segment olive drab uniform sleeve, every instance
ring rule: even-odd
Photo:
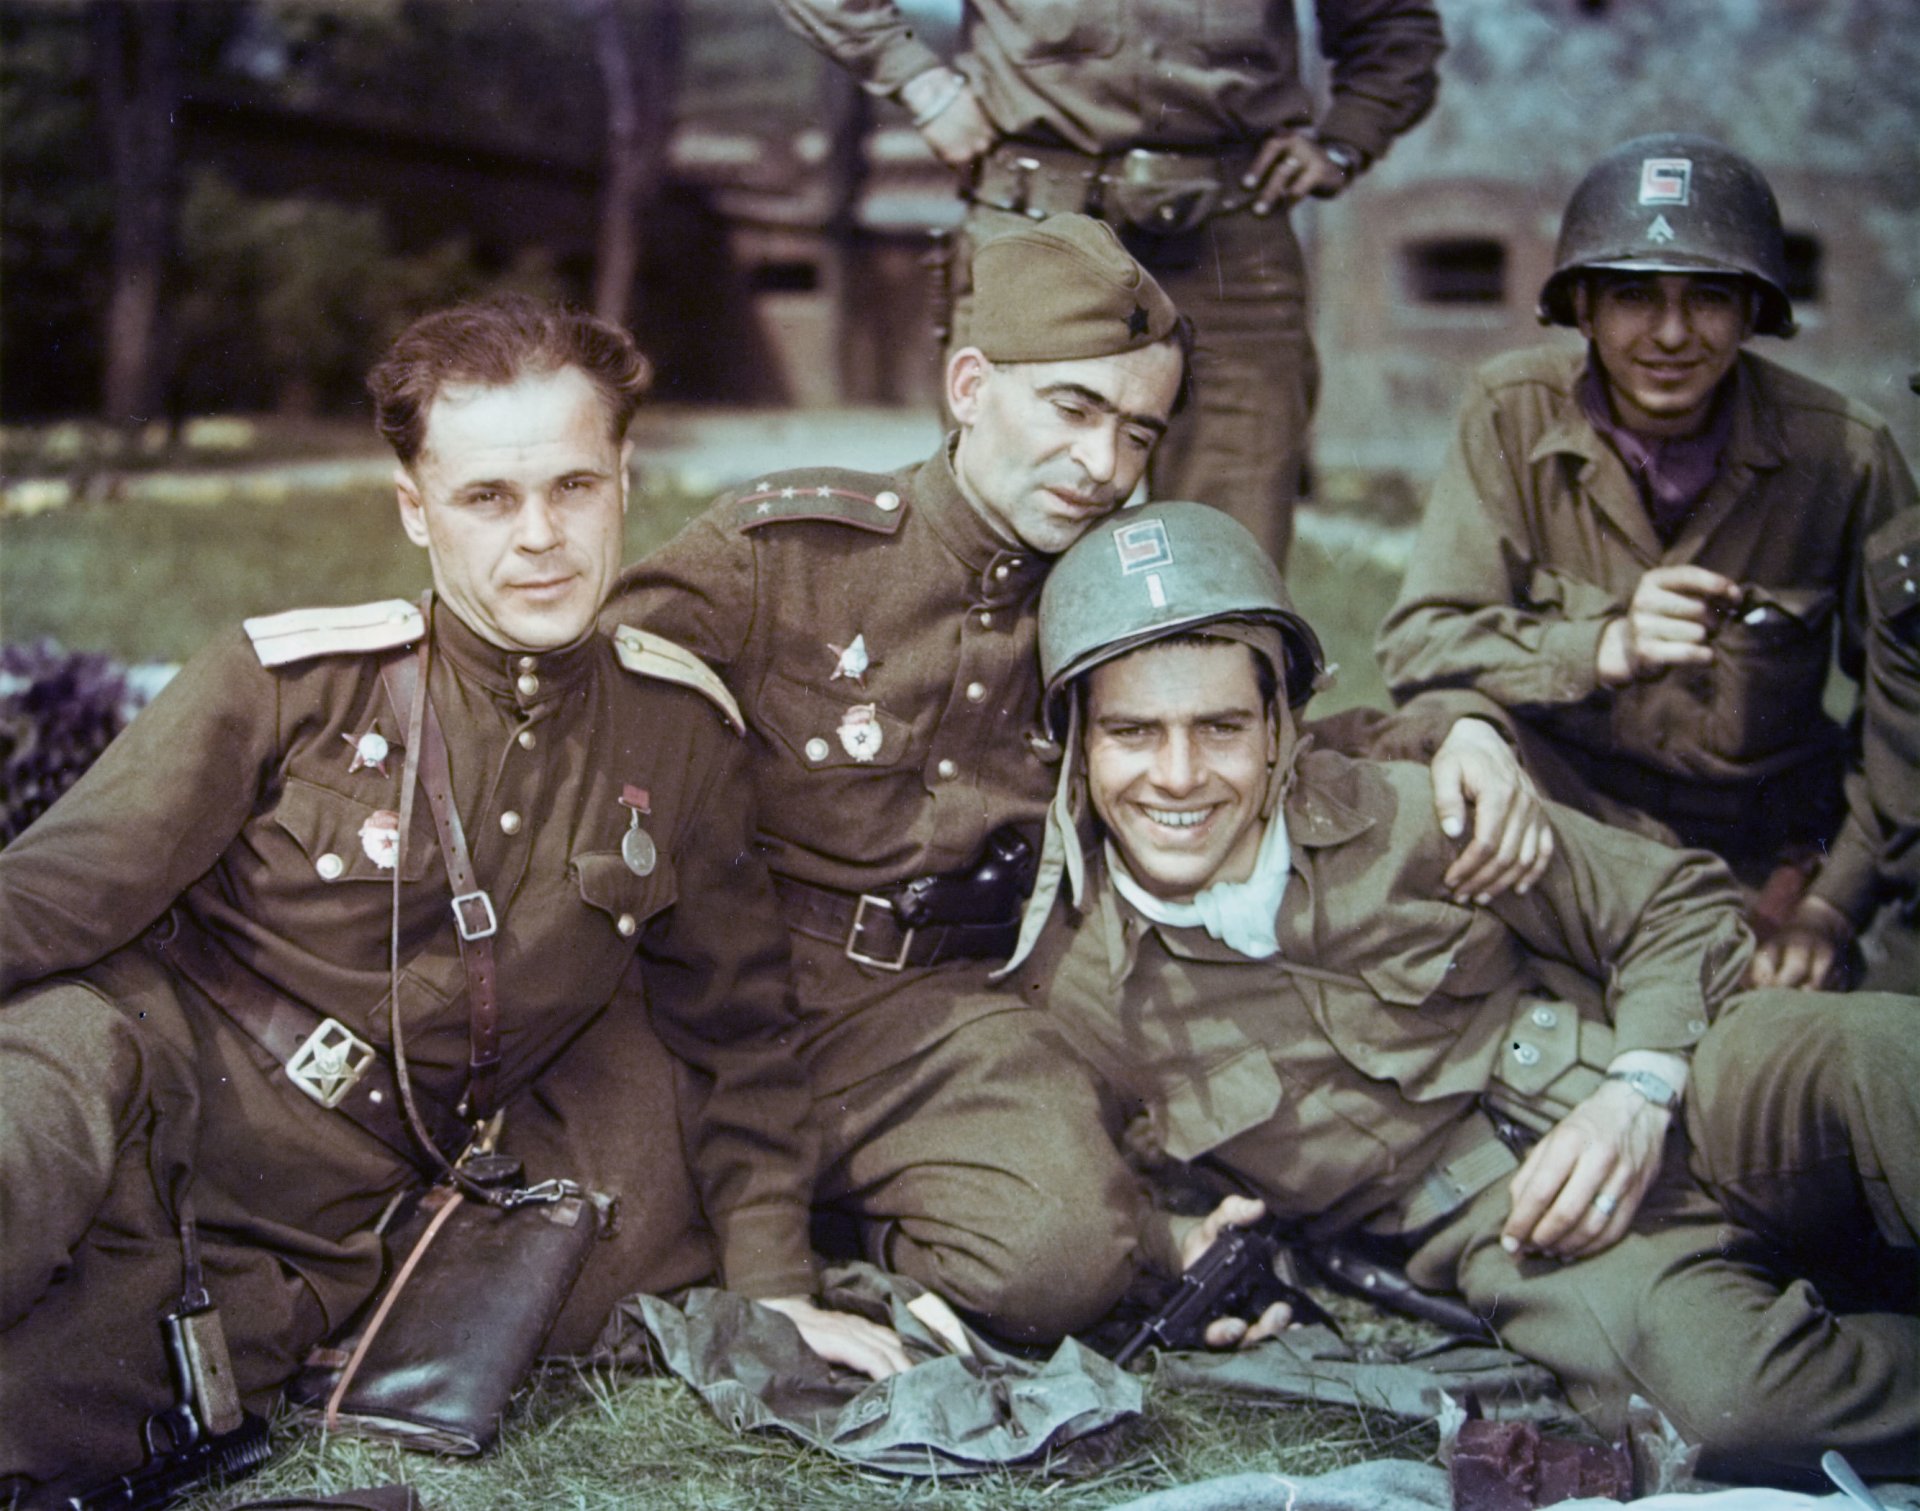
[[[283,717],[278,684],[237,629],[189,662],[55,806],[5,850],[0,868],[0,1000],[44,976],[81,969],[137,937],[216,864],[275,780]]]
[[[1884,890],[1910,898],[1920,886],[1920,510],[1908,509],[1871,538],[1866,550],[1867,642],[1862,690],[1862,770],[1849,784],[1849,817],[1811,890],[1860,926]]]

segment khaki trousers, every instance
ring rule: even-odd
[[[390,1199],[420,1175],[359,1128],[265,1073],[258,1048],[133,945],[77,980],[54,981],[0,1006],[0,1491],[47,1503],[142,1464],[146,1418],[174,1404],[158,1319],[179,1299],[183,1279],[176,1199],[189,1186],[202,1244],[206,1286],[220,1311],[245,1403],[263,1413],[312,1346],[345,1322],[380,1283],[385,1258],[374,1225]],[[672,1061],[640,1013],[603,1014],[509,1113],[507,1147],[524,1159],[531,1179],[566,1174],[621,1198],[620,1228],[596,1248],[548,1343],[555,1352],[584,1351],[618,1298],[637,1290],[665,1292],[711,1276],[713,1252],[681,1153]]]
[[[816,1202],[854,1217],[870,1258],[939,1292],[1003,1338],[1049,1341],[1093,1323],[1113,1305],[1135,1274],[1134,1182],[1108,1136],[1092,1077],[1037,1011],[1023,1007],[1013,990],[988,981],[992,961],[961,961],[891,974],[854,965],[833,945],[794,934],[795,975],[809,1020],[833,1022],[806,1050],[823,1148]]]
[[[1504,1183],[1489,1189],[1447,1222],[1415,1253],[1409,1271],[1421,1285],[1459,1291],[1498,1328],[1503,1342],[1555,1370],[1574,1402],[1604,1432],[1618,1431],[1631,1393],[1649,1399],[1705,1450],[1705,1463],[1717,1475],[1775,1479],[1813,1470],[1822,1450],[1839,1449],[1864,1473],[1908,1477],[1920,1471],[1920,1204],[1920,1000],[1879,994],[1843,996],[1773,991],[1738,996],[1697,1050],[1683,1132],[1670,1139],[1664,1171],[1627,1236],[1607,1251],[1569,1263],[1506,1256],[1497,1241],[1509,1205]]]

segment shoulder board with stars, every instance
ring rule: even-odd
[[[793,521],[817,521],[843,524],[880,534],[896,533],[906,512],[906,501],[898,491],[886,486],[889,479],[862,472],[820,470],[780,475],[756,483],[738,495],[735,504],[738,527],[744,531],[771,524]]]
[[[734,698],[717,673],[692,652],[666,638],[632,626],[621,625],[613,632],[616,654],[623,668],[635,674],[684,686],[700,693],[716,705],[736,733],[744,735],[746,728],[744,718]]]
[[[242,624],[263,666],[271,668],[323,656],[362,653],[392,649],[418,640],[425,632],[425,620],[418,605],[405,600],[385,600],[361,605],[302,609],[245,619]]]
[[[1868,571],[1873,581],[1877,600],[1889,617],[1900,618],[1920,608],[1920,510],[1911,510],[1880,529],[1868,542]]]

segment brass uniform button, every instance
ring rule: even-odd
[[[506,834],[511,835],[515,834],[520,830],[522,823],[520,815],[516,812],[510,810],[502,813],[499,822],[501,830]]]

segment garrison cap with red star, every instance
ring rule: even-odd
[[[1165,341],[1178,325],[1179,311],[1158,283],[1125,249],[1110,225],[1080,214],[1060,214],[984,242],[975,253],[973,265],[973,306],[968,341],[995,362],[1063,361],[1116,355]]]

